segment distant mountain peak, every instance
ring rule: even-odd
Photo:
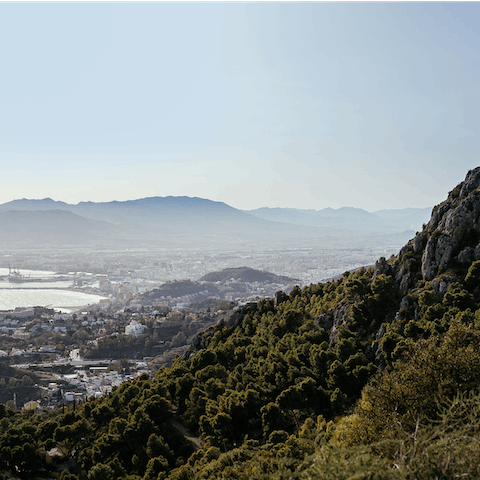
[[[61,201],[55,201],[49,197],[41,199],[30,199],[24,198],[20,199],[16,199],[10,202],[8,202],[0,206],[5,210],[8,207],[24,209],[33,209],[29,207],[34,207],[38,210],[57,208],[62,207],[70,205]]]
[[[205,206],[207,205],[232,209],[235,209],[223,202],[215,201],[198,197],[180,196],[155,196],[153,197],[146,197],[138,199],[118,201],[116,200],[108,202],[81,202],[77,205],[91,205],[89,206],[98,205],[148,205],[152,206],[175,205],[194,205]]]

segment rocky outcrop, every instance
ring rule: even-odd
[[[397,260],[392,265],[393,274],[398,290],[401,295],[405,295],[409,289],[414,287],[418,279],[417,271],[419,263],[416,258],[420,255],[418,252],[418,244],[417,247],[417,254],[415,251],[415,242],[416,238],[411,241],[400,250]]]
[[[424,248],[421,260],[421,272],[424,279],[429,280],[433,279],[440,269],[447,269],[455,263],[468,264],[480,253],[480,226],[479,222],[480,212],[480,168],[477,168],[468,172],[465,180],[449,193],[448,198],[433,210],[431,219],[421,237],[417,236],[415,242],[419,247],[428,234],[428,239]]]
[[[251,302],[237,308],[235,312],[231,314],[228,318],[219,322],[218,325],[219,328],[228,327],[234,326],[234,327],[239,325],[249,310],[250,309],[255,308],[257,304],[255,302]]]
[[[340,305],[329,313],[324,314],[320,315],[315,318],[315,324],[320,327],[329,332],[329,344],[335,343],[338,332],[339,327],[346,324],[350,314],[351,310],[351,304],[345,303]]]
[[[468,172],[464,181],[451,191],[446,200],[433,209],[430,221],[424,226],[423,231],[419,233],[401,249],[396,259],[391,265],[392,273],[397,290],[401,297],[399,308],[395,316],[397,320],[408,317],[418,319],[419,309],[417,302],[409,293],[424,287],[422,282],[430,281],[432,289],[441,299],[452,283],[463,280],[466,268],[474,261],[480,260],[480,166]],[[381,259],[375,264],[374,277],[384,272],[388,263]]]
[[[374,268],[374,271],[373,278],[375,278],[380,275],[384,274],[387,275],[391,275],[392,271],[391,267],[386,260],[385,257],[381,257],[380,259],[376,261]]]
[[[334,319],[333,315],[329,314],[324,314],[317,316],[315,319],[315,323],[318,327],[322,328],[327,331],[331,329],[333,327]]]
[[[287,294],[286,293],[282,291],[279,291],[275,293],[274,300],[274,305],[275,309],[279,305],[285,301],[289,298]]]
[[[402,294],[406,294],[410,288],[414,288],[420,279],[428,281],[433,279],[440,273],[470,264],[472,261],[480,259],[480,166],[473,170],[469,171],[464,181],[451,191],[446,200],[434,208],[429,222],[419,234],[400,250],[397,260],[392,265],[397,286]]]

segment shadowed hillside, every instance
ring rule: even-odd
[[[261,271],[247,267],[240,267],[236,268],[228,268],[218,272],[212,272],[205,275],[199,279],[199,281],[214,282],[224,282],[232,279],[234,280],[246,282],[261,282],[285,284],[298,282],[298,279],[294,279],[286,276],[281,276],[268,272]]]
[[[3,244],[30,245],[44,245],[79,244],[102,240],[107,240],[120,234],[121,230],[117,227],[104,221],[88,219],[74,213],[62,210],[43,210],[37,211],[7,210],[0,212],[0,240]]]

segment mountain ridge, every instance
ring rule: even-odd
[[[381,241],[382,237],[374,235],[375,229],[365,227],[365,223],[351,221],[347,224],[333,221],[329,224],[321,226],[286,223],[262,218],[242,211],[223,203],[197,197],[148,197],[141,199],[98,203],[92,202],[80,202],[76,206],[46,198],[41,200],[21,199],[0,205],[0,211],[69,211],[86,219],[106,222],[103,233],[99,230],[83,240],[93,244],[98,241],[103,242],[108,236],[109,224],[119,229],[111,239],[117,242],[142,244],[144,246],[159,244],[176,248],[191,248],[196,246],[220,248],[237,248],[240,244],[253,248],[264,248],[269,245],[281,247],[295,242],[300,246],[309,246],[321,244],[334,245],[347,245],[362,242],[369,244]],[[385,237],[384,241],[397,243],[399,237],[404,241],[411,235],[399,225],[387,229],[382,227],[378,233],[391,236],[390,241]],[[44,242],[59,242],[53,236],[50,240],[44,235]],[[12,229],[11,243],[15,243]],[[8,230],[9,226],[4,223],[4,229]]]
[[[338,209],[333,209],[329,207],[319,210],[310,209],[278,208],[263,207],[258,209],[245,211],[251,214],[263,219],[308,226],[345,228],[350,229],[362,229],[383,231],[395,229],[400,230],[419,230],[422,224],[428,221],[432,208],[411,208],[395,210],[381,210],[374,212],[368,212],[360,208],[352,207],[342,207]]]

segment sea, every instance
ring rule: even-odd
[[[18,307],[26,307],[41,306],[55,309],[57,311],[68,313],[88,305],[96,304],[106,297],[99,295],[70,290],[73,286],[73,281],[55,280],[56,272],[32,270],[21,270],[21,275],[28,278],[29,282],[19,283],[11,283],[7,281],[0,281],[0,311],[5,310],[12,310]],[[0,268],[0,277],[9,275],[9,269],[5,268]],[[45,284],[41,280],[49,279]],[[34,281],[36,279],[40,280],[38,282]]]

